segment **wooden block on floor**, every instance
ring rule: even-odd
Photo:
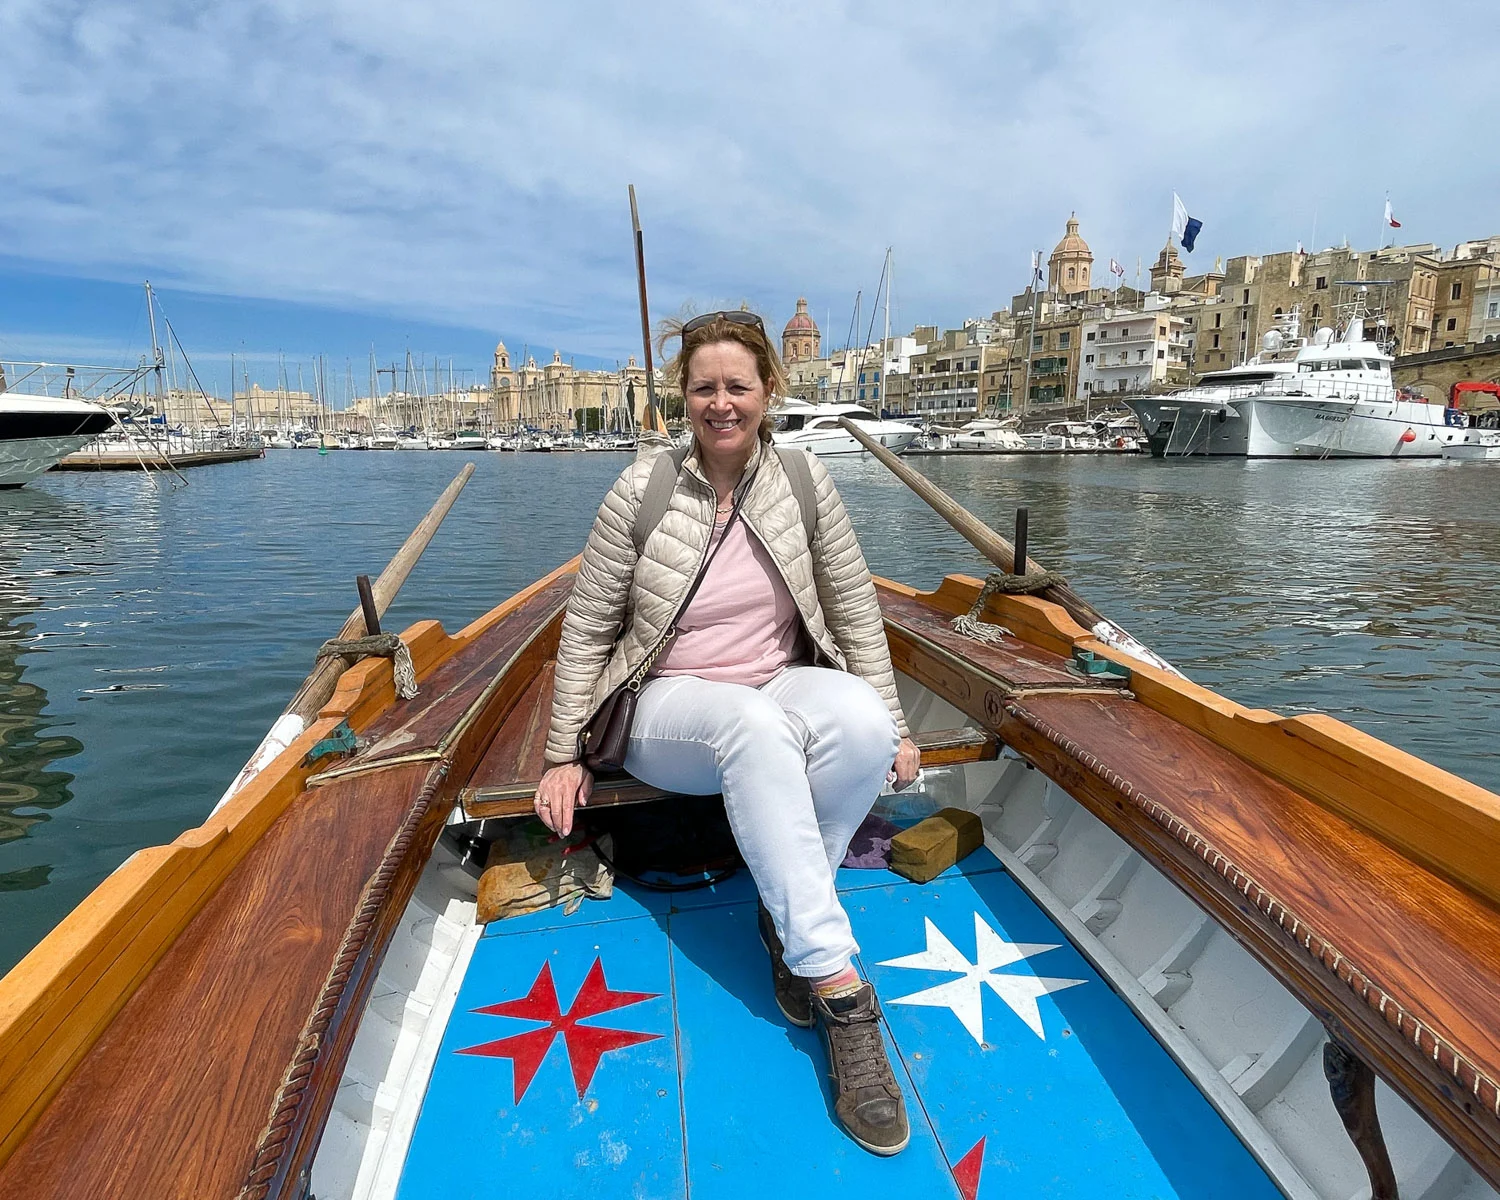
[[[983,828],[978,814],[955,808],[945,808],[898,835],[891,843],[890,863],[893,871],[915,882],[926,883],[983,845]]]

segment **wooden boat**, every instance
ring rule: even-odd
[[[954,575],[928,593],[888,580],[877,583],[906,711],[925,744],[922,792],[887,800],[909,816],[944,803],[979,813],[986,847],[924,886],[876,871],[839,876],[912,1115],[912,1145],[890,1160],[859,1151],[829,1116],[815,1038],[776,1016],[744,872],[707,890],[665,895],[618,882],[612,899],[476,926],[471,860],[502,823],[528,812],[544,743],[555,649],[576,562],[555,570],[453,635],[429,620],[405,630],[420,692],[398,700],[391,661],[372,657],[346,670],[314,721],[201,826],[127,861],[0,983],[0,1196],[221,1198],[719,1195],[848,1190],[867,1196],[1096,1196],[1483,1197],[1500,1181],[1500,798],[1326,717],[1249,710],[1111,647],[1042,596],[992,595],[979,615],[997,640],[978,640],[951,625],[974,604],[981,582]],[[601,782],[592,811],[654,797],[642,783]]]

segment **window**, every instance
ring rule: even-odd
[[[1487,319],[1493,319],[1500,318],[1500,302],[1490,302],[1487,311]]]
[[[1070,266],[1067,273],[1067,278],[1069,283],[1075,282],[1076,278],[1076,269]]]
[[[1461,282],[1455,281],[1451,286],[1451,299],[1456,300],[1461,299],[1462,287]]]
[[[1216,313],[1215,315],[1214,326],[1216,329],[1221,328],[1222,318],[1222,313]]]
[[[1167,327],[1163,325],[1158,327],[1158,336],[1165,336],[1167,333]]]
[[[862,402],[865,398],[865,388],[861,386],[858,390],[858,400]]]
[[[1315,303],[1312,308],[1312,319],[1315,321],[1319,319],[1321,314],[1320,305]]]
[[[1032,339],[1032,349],[1035,350],[1041,349],[1043,345],[1043,339],[1041,335],[1034,335]]]
[[[1085,364],[1093,364],[1095,360],[1094,354],[1087,354],[1085,357]]]
[[[1328,286],[1327,276],[1317,276],[1315,282],[1315,290],[1326,290]]]
[[[1456,318],[1450,318],[1447,319],[1446,328],[1447,331],[1454,331],[1456,328]]]
[[[1242,303],[1248,305],[1250,302],[1250,292],[1248,288],[1243,290],[1243,298]]]
[[[970,359],[968,369],[971,371],[977,371],[979,366],[978,359]]]
[[[866,372],[860,371],[858,378],[858,384],[866,384]],[[861,397],[863,397],[863,393],[861,391]]]
[[[1277,306],[1274,311],[1274,315],[1279,317],[1283,315],[1283,310],[1281,306]]]
[[[1058,347],[1061,349],[1066,349],[1070,347],[1071,332],[1065,331],[1058,334]],[[972,368],[974,364],[971,364],[971,370]]]
[[[879,386],[872,387],[872,399],[878,400],[880,397],[880,390]]]
[[[1212,345],[1216,350],[1220,345],[1220,335],[1214,332]]]
[[[1096,338],[1096,333],[1093,331],[1091,331],[1086,334],[1086,342],[1094,342]]]
[[[881,376],[881,372],[877,369],[874,373],[873,378],[874,382],[878,384],[880,380]]]
[[[1100,340],[1106,340],[1108,337],[1108,329],[1103,329],[1099,331],[1099,336]]]
[[[1159,349],[1158,348],[1156,356],[1159,361],[1166,358],[1165,350]]]

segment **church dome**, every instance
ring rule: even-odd
[[[1091,249],[1079,233],[1079,223],[1075,214],[1071,214],[1066,224],[1066,233],[1053,250],[1054,255],[1064,255],[1091,256]]]
[[[808,312],[808,301],[804,298],[799,298],[796,305],[796,312],[784,327],[783,336],[803,331],[811,333],[817,332],[818,328]]]

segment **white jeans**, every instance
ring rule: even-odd
[[[843,970],[858,949],[835,889],[835,873],[858,826],[870,810],[893,763],[899,740],[893,716],[875,689],[854,674],[818,667],[790,667],[759,689],[687,676],[660,677],[647,683],[640,694],[624,768],[651,785],[683,794],[723,794],[727,815],[737,843],[784,946],[785,964],[797,975],[816,978]]]

